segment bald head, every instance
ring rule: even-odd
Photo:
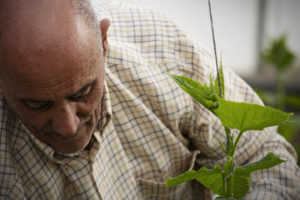
[[[89,0],[69,0],[63,1],[55,0],[51,1],[43,0],[42,1],[38,0],[30,0],[32,1],[24,0],[18,0],[14,1],[8,0],[0,0],[0,41],[3,34],[10,26],[15,20],[19,20],[23,17],[27,18],[32,16],[33,17],[43,16],[46,17],[48,13],[52,16],[62,11],[67,8],[72,10],[77,16],[83,17],[89,28],[97,30],[97,20]]]
[[[29,48],[39,46],[44,48],[50,45],[54,45],[58,46],[63,45],[62,41],[66,43],[69,42],[81,42],[77,39],[88,34],[93,37],[100,38],[100,32],[96,17],[90,4],[89,0],[68,0],[64,1],[58,0],[52,0],[51,3],[47,0],[13,0],[0,0],[0,69],[1,71],[4,54],[13,49],[18,51],[29,52]],[[72,44],[76,46],[80,44]]]

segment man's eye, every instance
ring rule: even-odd
[[[88,96],[91,90],[91,86],[85,89],[79,93],[68,98],[72,101],[78,101],[83,99]]]
[[[36,101],[27,101],[25,102],[24,102],[27,107],[33,110],[44,110],[48,108],[52,105],[52,103],[47,101],[46,102]]]

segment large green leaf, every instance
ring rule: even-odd
[[[293,114],[289,113],[285,113],[279,110],[270,107],[253,104],[246,103],[242,103],[229,101],[220,98],[218,99],[219,107],[213,111],[219,118],[224,126],[230,128],[238,129],[242,132],[249,130],[261,130],[266,127],[273,126],[277,125],[286,120]]]
[[[192,171],[187,171],[181,174],[176,177],[167,179],[167,187],[171,187],[182,183],[185,182],[196,179],[196,180],[202,184],[207,188],[211,190],[215,193],[221,195],[219,196],[224,196],[223,187],[223,172],[219,165],[216,165],[212,170],[208,169],[204,167],[203,167],[197,171],[191,170]]]

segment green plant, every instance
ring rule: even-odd
[[[276,82],[276,94],[270,92],[259,90],[258,94],[267,105],[270,105],[282,110],[288,107],[291,109],[300,110],[300,95],[295,95],[287,94],[285,90],[285,82],[286,72],[291,69],[296,60],[296,56],[288,46],[287,43],[287,36],[283,35],[277,38],[271,39],[268,46],[262,53],[262,58],[264,62],[275,70]],[[296,134],[300,132],[300,115],[296,113],[290,121],[282,123],[278,127],[277,132],[284,136],[286,140],[292,143],[296,150],[298,155],[298,164],[300,167],[300,145],[295,142]]]
[[[277,81],[277,88],[276,107],[280,109],[284,108],[285,95],[284,80],[284,72],[290,68],[293,64],[296,58],[294,53],[287,47],[286,40],[286,36],[284,35],[276,39],[274,39],[270,42],[270,46],[264,50],[263,54],[262,52],[262,57],[265,62],[266,63],[273,67],[276,71]]]
[[[224,79],[222,66],[218,75],[220,78],[213,81],[211,77],[209,86],[201,84],[187,77],[168,74],[181,88],[218,117],[225,129],[226,137],[226,147],[219,141],[220,146],[226,155],[227,159],[223,166],[219,165],[215,165],[213,169],[201,168],[197,171],[192,170],[184,172],[176,177],[167,179],[166,187],[170,187],[192,180],[196,180],[212,191],[220,196],[218,199],[238,199],[243,198],[251,187],[251,173],[257,170],[266,169],[286,161],[279,158],[272,153],[268,153],[264,158],[256,162],[242,166],[235,166],[234,158],[236,148],[241,137],[247,130],[262,130],[266,127],[277,125],[286,120],[292,115],[270,107],[246,103],[241,103],[225,100]],[[239,133],[236,138],[236,140],[230,129],[238,129]]]

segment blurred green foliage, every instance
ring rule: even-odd
[[[271,67],[275,70],[276,78],[276,94],[270,92],[261,90],[257,90],[258,95],[261,97],[265,104],[275,107],[279,109],[284,110],[288,107],[290,109],[295,110],[300,109],[300,95],[292,95],[286,94],[285,87],[285,80],[286,72],[294,65],[296,58],[295,54],[291,51],[287,45],[287,37],[284,35],[277,38],[272,39],[269,44],[267,48],[262,52],[262,59],[266,65]],[[300,134],[300,113],[296,113],[289,121],[283,123],[278,127],[277,131],[288,141],[293,145],[297,152],[298,156],[298,164],[300,167],[300,136],[297,140],[297,134]]]
[[[295,54],[287,47],[286,42],[286,36],[284,35],[276,39],[271,40],[269,47],[262,52],[262,57],[264,61],[273,67],[278,71],[281,71],[289,69],[291,67],[295,60]]]

